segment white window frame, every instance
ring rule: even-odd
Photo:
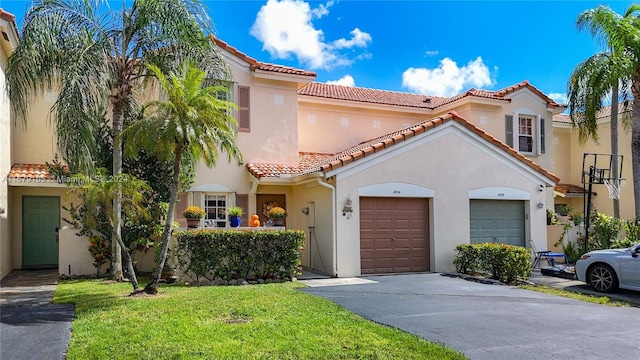
[[[201,207],[205,210],[204,225],[205,227],[222,228],[229,228],[229,220],[226,211],[230,204],[230,197],[228,193],[207,192],[203,192],[200,201]],[[224,205],[220,206],[208,206],[207,202],[209,197],[216,197],[215,201],[224,201]],[[210,218],[209,216],[210,214],[209,209],[216,209],[216,218]]]
[[[542,142],[541,135],[541,116],[538,114],[513,112],[513,140],[514,148],[520,153],[528,155],[542,155],[541,142]],[[520,117],[524,118],[531,119],[531,130],[532,146],[531,151],[524,151],[520,149]],[[529,136],[528,134],[523,136]]]

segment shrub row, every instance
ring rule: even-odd
[[[298,274],[300,270],[300,259],[302,246],[305,238],[305,233],[299,230],[250,231],[224,230],[182,231],[176,235],[177,244],[175,250],[178,270],[184,274],[197,280],[203,277],[211,281],[218,279],[228,280],[233,279],[280,279]]]
[[[481,244],[460,244],[456,246],[456,252],[454,260],[454,264],[457,272],[467,274],[474,274],[481,273],[489,275],[494,279],[506,283],[511,283],[521,280],[527,279],[531,274],[531,257],[530,252],[527,248],[505,244],[489,243]]]

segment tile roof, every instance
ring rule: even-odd
[[[566,114],[557,114],[553,116],[553,122],[562,123],[566,123],[571,124],[572,122],[570,115]],[[631,99],[627,104],[623,103],[619,103],[618,108],[618,114],[628,113],[632,111],[633,102]],[[610,105],[599,110],[596,114],[596,119],[607,118],[611,116],[611,112],[612,106]]]
[[[212,38],[219,47],[224,49],[242,60],[250,64],[250,68],[253,70],[260,70],[264,71],[281,73],[306,76],[315,78],[318,75],[314,72],[291,67],[273,64],[261,62],[249,56],[223,41],[212,35],[211,36]]]
[[[313,82],[305,86],[298,91],[298,95],[305,95],[317,97],[368,103],[391,105],[418,108],[433,108],[435,103],[446,101],[447,98],[408,93],[366,88],[355,87]]]
[[[582,195],[586,193],[588,193],[588,191],[586,190],[581,186],[571,184],[559,183],[554,187],[554,191],[561,193],[565,195],[576,195],[574,194]],[[597,195],[594,191],[592,194]]]
[[[0,18],[12,24],[15,36],[19,39],[20,37],[15,19],[15,15],[11,13],[4,10],[4,9],[0,8]]]
[[[54,175],[50,174],[47,169],[47,164],[35,164],[17,163],[12,166],[10,171],[7,177],[9,180],[13,180],[19,182],[27,180],[56,180]],[[67,166],[63,167],[67,171],[69,170]]]
[[[390,105],[419,108],[433,109],[466,97],[475,97],[509,101],[511,100],[504,96],[523,88],[528,88],[537,94],[546,101],[548,106],[555,107],[565,107],[548,97],[538,89],[525,80],[525,81],[497,91],[493,91],[477,89],[471,89],[463,93],[448,98],[444,97],[399,92],[376,89],[354,87],[314,82],[306,85],[298,91],[298,95],[304,95],[318,97],[369,103]]]
[[[557,183],[559,178],[506,144],[458,115],[454,112],[432,119],[424,121],[406,128],[369,140],[335,154],[302,153],[298,165],[292,165],[261,163],[248,163],[247,167],[250,173],[256,178],[271,177],[277,177],[287,174],[293,176],[298,176],[319,171],[327,172],[341,167],[399,143],[451,121],[455,121],[459,123],[527,165],[544,176]]]

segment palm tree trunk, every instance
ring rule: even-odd
[[[112,276],[113,280],[119,281],[123,280],[122,261],[121,217],[122,205],[122,193],[118,190],[116,196],[113,200],[113,216],[112,239],[111,243],[112,247]],[[113,152],[112,156],[113,164],[113,175],[116,180],[122,173],[122,146],[121,139],[123,111],[122,107],[118,104],[114,104],[113,113],[112,135],[113,147]]]
[[[173,169],[173,174],[168,213],[164,227],[162,244],[160,251],[160,257],[152,280],[144,287],[144,292],[148,294],[158,294],[158,285],[165,263],[168,251],[169,242],[172,231],[172,225],[174,218],[174,211],[178,196],[180,177],[180,166],[183,153],[182,147],[178,146],[176,150]]]
[[[617,78],[613,83],[612,90],[611,115],[610,131],[611,129],[611,143],[612,165],[613,169],[612,170],[611,177],[615,179],[619,178],[618,169],[618,124],[619,101],[618,98],[619,86]],[[613,215],[615,219],[620,218],[620,210],[619,199],[613,199]]]
[[[635,207],[635,220],[640,222],[640,68],[637,69],[633,79],[632,87],[632,91],[634,98],[632,112],[632,134],[631,145],[632,159],[633,183]]]
[[[113,114],[112,134],[113,140],[113,172],[114,180],[118,188],[116,195],[113,201],[113,232],[112,247],[113,255],[112,262],[114,270],[112,274],[114,279],[119,281],[123,279],[122,262],[122,255],[124,252],[124,258],[128,276],[133,288],[134,293],[139,290],[138,283],[129,250],[124,243],[121,235],[122,213],[122,193],[120,190],[118,180],[120,175],[122,175],[122,160],[123,156],[122,139],[123,110],[121,105],[114,105]]]

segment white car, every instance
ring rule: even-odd
[[[601,292],[613,292],[619,288],[640,291],[640,244],[624,249],[612,249],[592,251],[583,255],[577,262],[575,266],[575,272],[578,280],[588,283],[595,290]]]

